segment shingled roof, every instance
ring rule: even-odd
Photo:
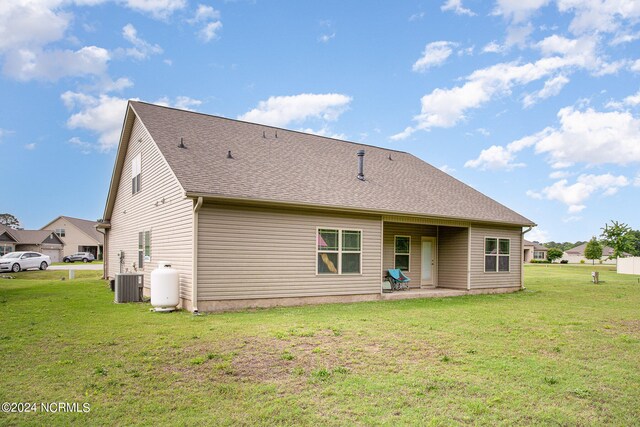
[[[535,225],[531,221],[418,158],[408,153],[262,125],[134,101],[130,101],[130,106],[147,129],[187,194],[214,197],[275,202],[400,214],[501,223],[522,226]],[[357,179],[357,150],[365,149],[364,168],[365,182]],[[186,148],[178,148],[182,137]]]
[[[104,235],[97,231],[96,227],[98,224],[98,222],[94,221],[61,215],[49,223],[42,227],[42,229],[46,229],[48,227],[54,222],[62,218],[72,224],[84,233],[95,240],[101,244],[103,244],[104,239]]]
[[[19,244],[31,244],[38,245],[45,243],[63,244],[63,243],[52,230],[18,230],[10,228],[0,224],[0,234],[5,233],[5,232],[15,240]]]

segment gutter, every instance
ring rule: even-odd
[[[194,314],[198,314],[197,295],[197,271],[198,249],[198,225],[199,211],[203,203],[203,197],[198,197],[193,209],[193,220],[192,243],[192,310]]]
[[[520,254],[521,252],[521,257],[524,257],[523,247],[524,245],[524,235],[530,231],[531,231],[533,227],[531,226],[530,225],[527,229],[521,232],[521,247]],[[521,262],[521,290],[525,290],[524,283],[524,259],[522,259]]]

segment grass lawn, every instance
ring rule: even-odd
[[[188,425],[277,425],[374,425],[378,424],[447,425],[467,424],[482,425],[638,425],[640,418],[640,276],[622,276],[608,266],[526,265],[526,291],[513,294],[283,308],[194,316],[187,312],[164,314],[150,312],[148,304],[115,305],[107,284],[97,278],[100,272],[90,271],[82,279],[62,281],[50,271],[19,274],[15,280],[0,279],[0,402],[89,402],[90,413],[46,413],[0,414],[0,424],[41,425],[78,423],[96,425],[169,424]],[[601,272],[601,285],[591,284],[590,273],[595,268]]]
[[[77,264],[85,264],[81,261],[76,261],[72,263],[58,262],[53,263],[50,265],[59,266],[66,266],[70,267]],[[99,264],[101,265],[105,262],[102,260],[95,260],[90,263],[92,264]]]

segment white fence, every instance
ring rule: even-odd
[[[640,257],[630,257],[626,258],[618,258],[617,267],[617,273],[622,274],[635,274],[640,275]]]

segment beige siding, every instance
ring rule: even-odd
[[[454,288],[459,289],[467,289],[468,273],[468,248],[469,228],[454,227],[439,227],[438,252],[438,287]]]
[[[180,273],[181,298],[191,299],[193,200],[185,198],[181,187],[169,168],[155,144],[137,118],[134,123],[111,218],[111,228],[108,233],[108,276],[113,278],[119,271],[120,265],[117,255],[118,251],[125,251],[123,270],[132,271],[132,264],[138,262],[138,232],[147,230],[151,231],[151,261],[145,263],[143,270],[145,275],[145,286],[150,287],[150,273],[157,265],[159,261],[169,261]],[[131,160],[141,152],[141,191],[132,196],[131,183]]]
[[[65,231],[65,237],[59,237],[65,243],[63,257],[80,251],[79,246],[93,246],[97,247],[101,244],[86,234],[64,218],[58,218],[57,220],[47,226],[47,230],[64,229]]]
[[[411,279],[410,287],[419,289],[421,280],[421,253],[422,237],[437,237],[437,227],[433,225],[409,224],[389,222],[384,222],[384,238],[383,271],[385,272],[389,269],[395,268],[395,236],[411,236],[411,242],[409,271],[403,273]]]
[[[472,226],[470,229],[471,243],[471,289],[488,288],[513,287],[517,287],[521,286],[522,253],[521,228],[501,228],[478,226]],[[485,237],[509,238],[511,242],[510,245],[510,272],[484,272],[484,241]]]
[[[372,216],[348,216],[325,212],[225,206],[205,203],[199,213],[198,256],[198,300],[218,300],[339,295],[373,294],[381,292],[380,256],[381,252],[380,217]],[[362,230],[362,275],[316,275],[316,231],[317,227]]]

